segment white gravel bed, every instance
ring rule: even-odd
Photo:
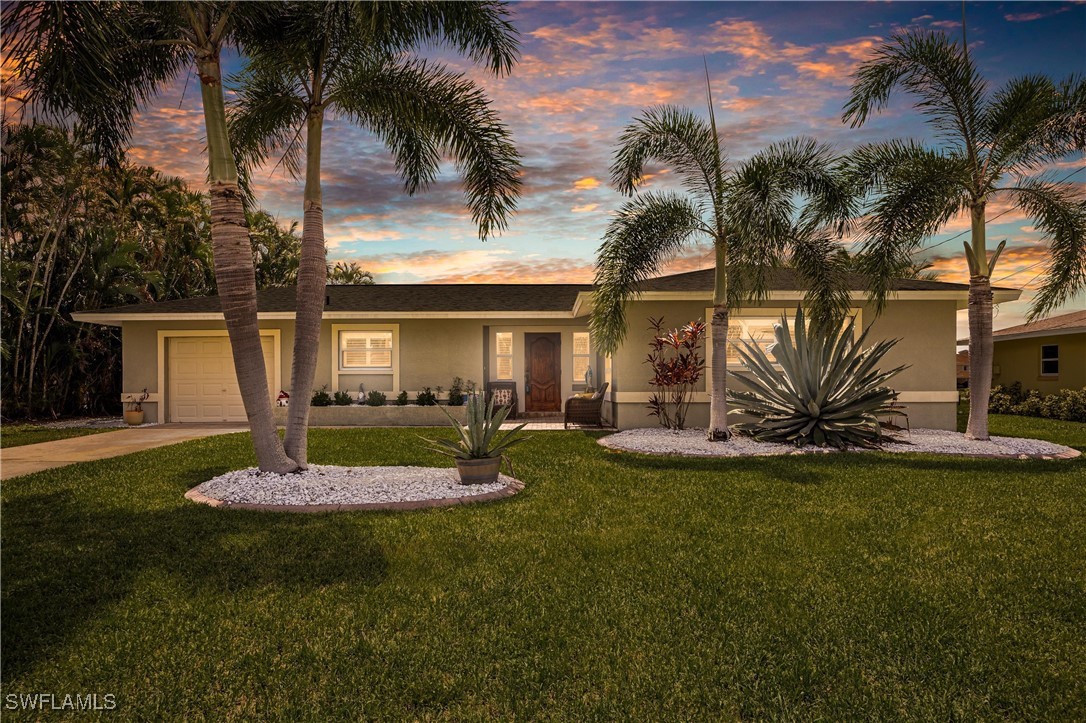
[[[600,439],[599,444],[612,449],[653,454],[712,457],[768,456],[806,454],[824,454],[838,452],[836,448],[815,446],[797,447],[787,444],[760,442],[746,436],[735,435],[726,443],[708,442],[704,429],[691,429],[675,431],[658,428],[626,430]],[[997,456],[1003,457],[1078,456],[1077,451],[1069,447],[1035,439],[1000,437],[993,436],[987,441],[968,440],[963,434],[944,430],[914,429],[910,433],[905,431],[887,435],[892,441],[885,444],[880,451],[895,453],[925,453],[985,457]],[[849,448],[853,451],[871,451],[864,448]]]
[[[473,496],[501,490],[514,480],[502,474],[495,484],[461,484],[455,468],[440,468],[401,466],[354,467],[310,465],[307,471],[283,475],[261,472],[256,468],[232,471],[211,479],[194,488],[194,492],[225,502],[270,505],[325,505],[408,502]]]

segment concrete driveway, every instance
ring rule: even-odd
[[[188,424],[166,424],[143,427],[136,427],[0,450],[0,479],[6,480],[18,476],[77,463],[119,456],[214,435],[248,431],[248,426],[235,424],[202,425]]]

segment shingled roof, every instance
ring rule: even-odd
[[[1037,334],[1045,332],[1070,332],[1078,330],[1086,331],[1086,310],[1082,310],[1045,319],[1001,329],[993,332],[993,337],[997,338],[1022,334]]]
[[[326,312],[513,312],[567,312],[573,309],[579,293],[592,291],[591,284],[378,284],[333,286],[327,288]],[[205,314],[222,312],[217,295],[160,302],[142,303],[83,312],[79,315]],[[647,292],[712,292],[714,283],[714,269],[701,270],[659,277],[643,282],[641,290]],[[292,313],[295,309],[295,286],[261,290],[257,295],[257,311]],[[895,281],[892,288],[899,291],[966,291],[968,285],[909,279]],[[769,291],[802,291],[805,287],[793,269],[779,268],[768,272]],[[848,278],[849,288],[858,292],[866,288],[864,277],[851,273]]]

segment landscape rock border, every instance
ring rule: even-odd
[[[710,449],[704,438],[704,430],[690,429],[677,432],[660,428],[643,428],[624,431],[598,439],[600,445],[617,452],[628,452],[657,456],[686,457],[708,459],[732,459],[777,456],[834,454],[842,450],[809,446],[800,448],[785,444],[756,441],[749,437],[738,435],[725,444],[729,446],[723,455],[716,449]],[[962,435],[944,430],[916,429],[900,434],[900,442],[890,442],[880,449],[850,448],[843,451],[926,454],[961,459],[1034,460],[1061,460],[1079,458],[1083,453],[1067,446],[1045,441],[1026,438],[992,436],[991,441],[979,442],[965,439]],[[976,447],[995,447],[1012,448],[1009,453],[995,453],[977,450]]]
[[[502,474],[500,479],[507,482],[503,487],[487,492],[448,497],[392,501],[346,503],[304,504],[237,502],[221,499],[206,494],[199,490],[206,482],[196,486],[185,493],[184,497],[190,501],[216,508],[233,509],[267,512],[320,513],[347,511],[405,511],[442,508],[501,500],[511,497],[525,488],[523,481]],[[374,470],[382,467],[361,467],[356,469]]]

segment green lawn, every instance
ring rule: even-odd
[[[65,428],[55,428],[32,424],[3,424],[0,428],[0,448],[8,448],[93,434],[115,430],[110,428],[87,428],[83,427]]]
[[[653,458],[605,452],[588,433],[544,432],[514,450],[515,466],[528,488],[510,501],[434,511],[313,516],[218,510],[186,502],[181,494],[205,478],[252,462],[246,435],[222,436],[16,479],[3,484],[3,693],[113,692],[123,719],[633,719],[645,720],[826,719],[1084,719],[1086,711],[1086,461],[981,461],[875,454],[714,461]],[[423,448],[413,430],[314,430],[311,457],[316,464],[444,464]],[[997,433],[1028,423],[1030,432],[1086,448],[1086,426],[996,418]]]

